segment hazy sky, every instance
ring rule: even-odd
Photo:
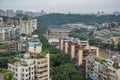
[[[103,11],[109,13],[113,12],[114,11],[120,11],[120,0],[0,0],[0,9],[5,9],[3,10],[9,9],[20,10],[35,11],[35,12],[43,10],[46,12],[54,12],[69,13],[67,12],[76,13],[95,13],[99,11]]]

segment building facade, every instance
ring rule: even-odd
[[[49,54],[46,54],[46,57],[42,58],[30,58],[32,59],[28,58],[30,59],[27,58],[31,56],[27,56],[30,54],[26,54],[25,53],[24,58],[14,60],[16,61],[12,63],[8,63],[8,70],[12,71],[14,74],[14,80],[49,80],[50,76],[49,75],[49,64],[50,66],[49,61]]]
[[[90,47],[88,41],[80,41],[79,39],[75,38],[68,38],[70,39],[66,38],[68,39],[60,39],[60,50],[66,53],[70,54],[71,58],[71,60],[76,60],[77,64],[77,65],[86,64],[86,57],[91,53],[95,53],[96,56],[99,56],[99,48],[91,46]]]
[[[28,42],[28,52],[32,53],[36,53],[39,54],[42,50],[42,44],[39,39],[29,39]]]
[[[88,56],[86,62],[86,78],[90,79],[91,80],[120,80],[120,61],[119,63],[118,59],[120,56],[113,59],[105,59],[101,57],[96,57],[96,56],[91,54],[91,55]]]

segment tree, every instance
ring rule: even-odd
[[[120,51],[120,41],[119,41],[117,46],[117,50]]]
[[[13,72],[10,71],[6,69],[2,69],[1,72],[4,76],[4,79],[7,80],[13,80]]]

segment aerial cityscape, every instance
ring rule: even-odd
[[[20,1],[16,0],[0,0],[0,80],[120,80],[120,0],[94,0],[92,1],[84,0],[35,0],[37,1],[23,0]]]

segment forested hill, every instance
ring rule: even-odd
[[[42,16],[36,18],[38,18],[38,22],[42,25],[59,25],[69,23],[73,23],[82,22],[88,24],[100,23],[107,22],[120,22],[120,15],[117,16],[111,15],[98,16],[94,15],[87,15],[73,14],[64,14],[52,13],[54,14],[49,14]]]

